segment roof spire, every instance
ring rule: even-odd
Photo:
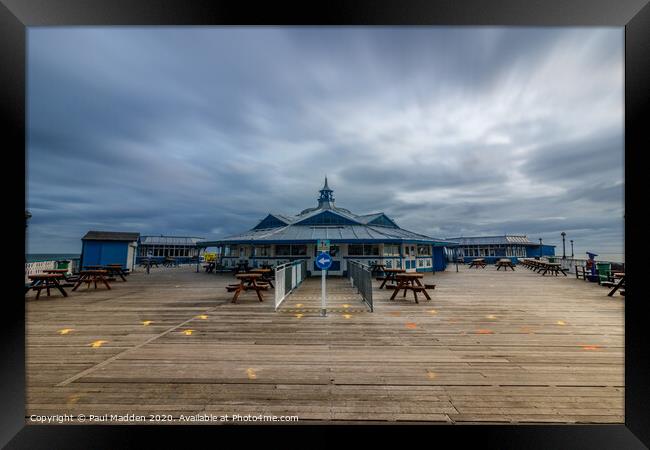
[[[334,200],[333,194],[333,190],[329,188],[327,180],[327,176],[325,176],[325,182],[323,187],[320,191],[320,196],[318,200],[319,206],[321,208],[325,207],[325,208],[333,206]]]

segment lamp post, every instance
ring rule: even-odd
[[[571,257],[573,260],[574,256],[574,241],[572,240],[570,240],[571,246]]]
[[[566,259],[565,243],[565,239],[566,233],[564,232],[561,233],[562,238],[563,248],[563,259]]]
[[[542,256],[542,238],[539,238],[540,248],[540,253],[539,257],[541,260]]]

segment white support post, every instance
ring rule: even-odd
[[[321,304],[321,316],[326,316],[326,270],[322,270],[321,272],[322,276],[322,285]]]

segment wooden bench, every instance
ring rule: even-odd
[[[436,285],[434,284],[424,284],[424,287],[427,289],[435,289]]]
[[[424,291],[427,288],[424,286],[407,286],[403,288],[405,289],[420,292]]]
[[[233,292],[237,290],[240,286],[240,284],[228,284],[226,287],[227,291],[229,292]]]
[[[575,265],[575,271],[576,279],[582,279],[586,281],[588,273],[585,267],[581,266]]]

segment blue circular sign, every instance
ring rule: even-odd
[[[323,252],[317,256],[316,260],[316,264],[318,268],[322,270],[326,270],[329,269],[332,264],[332,259],[329,253]]]

